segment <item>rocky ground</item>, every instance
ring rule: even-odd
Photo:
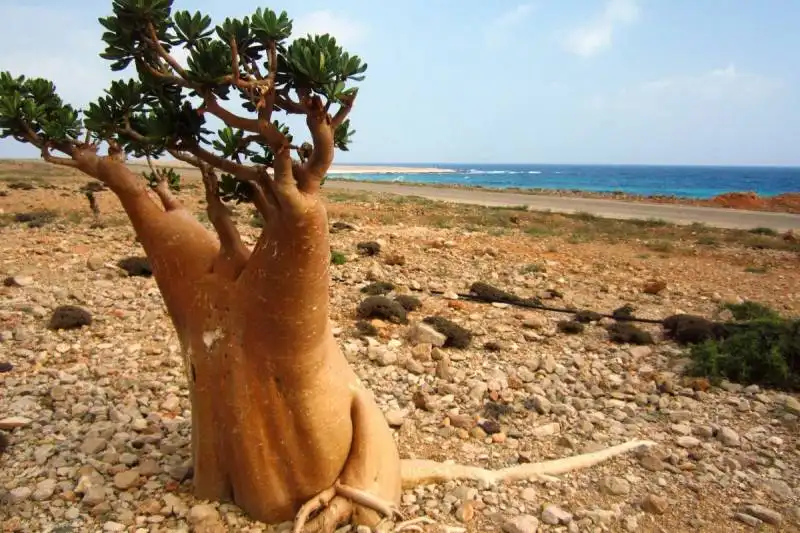
[[[680,375],[687,362],[683,349],[663,340],[660,327],[646,326],[658,342],[650,347],[611,343],[601,323],[576,334],[561,333],[556,324],[564,315],[457,299],[475,281],[485,281],[523,296],[539,295],[555,306],[571,305],[607,312],[629,302],[640,317],[659,318],[680,311],[716,317],[723,301],[752,299],[794,315],[800,311],[800,273],[797,252],[736,247],[650,246],[643,240],[584,241],[557,234],[538,235],[511,225],[501,228],[427,226],[419,222],[433,207],[410,202],[390,205],[363,199],[331,203],[331,221],[348,220],[353,227],[331,233],[332,247],[343,253],[346,263],[332,266],[333,319],[342,349],[377,398],[395,432],[402,456],[454,461],[491,468],[566,456],[635,439],[652,439],[658,446],[547,482],[516,483],[491,490],[468,482],[419,487],[403,494],[403,512],[435,520],[425,531],[725,532],[763,530],[800,531],[800,403],[797,395],[727,383],[716,387]],[[0,228],[0,274],[9,281],[0,290],[0,359],[15,366],[0,377],[0,424],[11,443],[0,459],[0,530],[31,532],[107,531],[180,532],[222,523],[222,531],[270,531],[265,525],[251,522],[233,506],[195,501],[184,478],[189,460],[189,405],[178,344],[153,278],[127,275],[116,262],[143,253],[107,192],[100,200],[106,227],[94,227],[76,182],[60,181],[52,188],[8,191],[0,200],[3,215],[47,206],[59,214],[40,228],[11,222]],[[373,320],[374,331],[366,337],[355,328],[362,287],[374,281],[393,281],[395,292],[414,295],[423,303],[406,325]],[[474,333],[469,348],[440,347],[440,337],[419,334],[417,322],[430,315],[443,315]],[[46,328],[55,307],[74,304],[92,313],[91,326],[59,332]],[[247,241],[253,243],[259,230],[249,223],[249,212],[241,208],[240,227]],[[372,257],[359,252],[358,242],[377,241],[382,250]],[[655,295],[643,290],[655,280],[667,285]],[[189,204],[198,209],[199,189],[189,189]]]

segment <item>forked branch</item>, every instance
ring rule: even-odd
[[[334,131],[344,123],[352,109],[355,100],[356,94],[354,93],[341,99],[341,105],[336,114],[331,121],[331,127]]]
[[[212,167],[206,164],[200,164],[200,169],[204,185],[207,204],[207,214],[220,240],[220,251],[218,259],[214,262],[213,271],[229,279],[236,279],[244,268],[251,253],[242,242],[240,234],[233,221],[229,208],[224,205],[219,196],[218,181],[217,175]]]
[[[79,168],[78,162],[72,159],[65,158],[61,157],[53,156],[50,151],[51,147],[49,142],[44,142],[41,147],[41,156],[43,160],[50,163],[63,166],[74,168]]]
[[[305,171],[314,179],[321,181],[333,162],[334,154],[334,132],[331,126],[331,119],[325,110],[320,97],[316,95],[304,97],[305,105],[308,110],[306,122],[312,137],[313,149],[309,158],[303,166]]]
[[[156,31],[156,29],[153,23],[148,23],[148,30],[151,43],[150,44],[160,57],[177,73],[180,78],[189,83],[189,78],[187,73],[174,57],[167,52],[161,43]]]
[[[182,151],[188,152],[207,165],[231,174],[243,181],[255,181],[258,177],[258,171],[256,167],[248,166],[226,159],[203,148],[196,144],[192,145],[185,145],[177,147]]]
[[[209,93],[205,96],[203,105],[201,109],[215,116],[232,128],[239,129],[253,133],[259,133],[258,119],[251,119],[237,115],[221,106],[214,95]]]
[[[170,189],[165,169],[159,169],[154,166],[149,155],[147,155],[146,160],[156,179],[156,183],[153,189],[156,194],[159,198],[166,212],[184,208],[181,203],[172,193]]]

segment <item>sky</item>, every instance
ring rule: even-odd
[[[243,17],[262,7],[288,11],[298,35],[328,32],[370,65],[350,119],[356,132],[350,152],[337,152],[338,163],[515,163],[749,165],[800,165],[800,34],[795,26],[800,17],[799,0],[539,0],[521,3],[513,0],[406,0],[390,2],[383,0],[269,0],[175,0],[174,9],[202,10],[218,24],[226,17]],[[119,77],[98,54],[104,49],[98,17],[111,14],[111,0],[80,0],[79,10],[74,2],[50,0],[0,0],[4,32],[0,32],[0,70],[52,79],[64,100],[81,107],[100,96],[112,78]],[[36,157],[36,150],[8,139],[0,141],[0,157]],[[306,138],[304,128],[294,128],[295,137]]]

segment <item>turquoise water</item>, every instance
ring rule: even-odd
[[[396,164],[379,166],[435,168],[454,171],[419,174],[406,173],[378,174],[330,174],[329,179],[345,178],[358,180],[437,184],[457,184],[467,186],[481,186],[495,188],[511,188],[569,190],[601,192],[620,192],[639,195],[670,195],[692,198],[708,198],[727,192],[752,191],[762,196],[769,196],[789,192],[800,192],[800,167],[727,167],[693,166],[575,165],[460,165],[420,163],[406,165]]]

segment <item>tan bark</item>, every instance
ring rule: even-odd
[[[369,505],[382,509],[400,502],[399,456],[383,415],[350,368],[333,338],[328,319],[328,283],[329,251],[327,217],[321,199],[298,191],[289,160],[278,157],[280,173],[272,179],[272,193],[277,199],[254,254],[245,254],[231,221],[224,216],[218,199],[209,198],[210,219],[221,236],[219,241],[177,203],[165,212],[151,198],[144,183],[119,160],[81,153],[73,156],[78,168],[104,182],[118,196],[152,265],[154,274],[183,347],[192,406],[192,436],[195,493],[199,498],[234,501],[251,517],[270,523],[292,520],[304,503],[337,484],[348,498],[337,496],[324,513],[312,520],[305,529],[325,531],[336,522],[352,518],[361,523],[374,525],[384,517]],[[239,273],[219,271],[220,257],[239,256],[244,261]],[[364,495],[367,506],[350,503]]]

